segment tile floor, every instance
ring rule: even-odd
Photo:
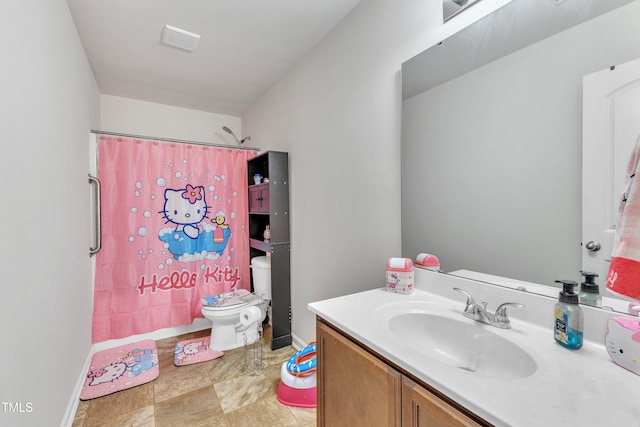
[[[243,374],[242,369],[243,348],[226,351],[223,357],[206,362],[179,367],[173,365],[173,350],[176,343],[182,340],[209,335],[210,329],[156,341],[161,375],[152,382],[99,398],[79,403],[73,427],[114,426],[186,426],[316,426],[316,408],[302,408],[286,406],[277,401],[276,395],[280,377],[281,364],[296,351],[290,346],[273,351],[265,343],[270,341],[268,325],[263,339],[264,357],[264,367],[261,375]]]

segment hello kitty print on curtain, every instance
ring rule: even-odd
[[[250,289],[247,185],[247,160],[256,155],[254,151],[212,147],[101,135],[98,139],[98,171],[102,192],[102,249],[96,256],[93,325],[93,341],[97,342],[153,331],[161,328],[191,324],[195,317],[201,317],[200,302],[202,297],[238,289]]]

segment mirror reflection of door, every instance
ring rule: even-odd
[[[598,283],[604,285],[608,271],[613,245],[619,200],[624,188],[625,175],[628,162],[640,134],[640,59],[585,76],[583,80],[583,170],[582,193],[582,270],[595,272],[600,276]]]

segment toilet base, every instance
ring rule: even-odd
[[[212,309],[209,307],[203,307],[201,311],[204,317],[212,321],[211,337],[209,346],[212,350],[223,351],[234,349],[243,346],[245,343],[250,344],[260,338],[259,328],[265,318],[267,306],[269,301],[256,299],[242,306],[231,307],[231,309]],[[246,325],[251,317],[246,317],[252,309],[254,313],[252,319],[256,319],[253,323]],[[255,313],[257,307],[261,313]],[[241,319],[244,313],[245,317]]]
[[[244,346],[246,337],[246,343],[250,344],[259,339],[259,332],[258,330],[259,322],[256,322],[247,328],[238,332],[234,325],[217,325],[214,323],[211,330],[210,349],[220,351],[226,351]]]

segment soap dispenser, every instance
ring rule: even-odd
[[[577,282],[569,280],[557,280],[556,283],[562,284],[563,289],[559,294],[559,301],[555,306],[555,311],[554,338],[561,345],[569,349],[578,349],[582,347],[583,343],[583,314],[579,304],[579,297],[574,291],[574,287],[578,285]]]
[[[595,282],[595,277],[599,276],[595,273],[585,271],[581,271],[582,276],[584,277],[584,281],[581,285],[581,290],[579,294],[579,303],[584,305],[588,305],[596,307],[602,307],[602,298],[599,292],[599,286]]]

